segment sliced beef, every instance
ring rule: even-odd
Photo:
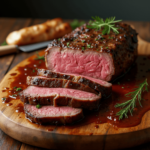
[[[76,29],[72,32],[66,35],[62,38],[58,40],[55,39],[49,46],[46,51],[45,55],[46,61],[46,65],[48,69],[54,72],[78,74],[108,81],[113,79],[122,73],[126,71],[133,63],[136,57],[137,53],[137,35],[136,31],[126,24],[122,23],[117,23],[114,25],[118,28],[119,34],[115,34],[111,29],[110,34],[102,35],[102,30],[90,29],[86,28],[86,24]]]
[[[35,105],[39,104],[42,105],[52,105],[56,107],[59,106],[70,106],[76,108],[81,108],[90,109],[88,110],[96,109],[98,108],[101,97],[102,96],[97,96],[96,94],[78,90],[63,88],[48,88],[32,86],[29,86],[28,88],[21,92],[20,93],[20,98],[23,102],[28,104]]]
[[[25,103],[24,107],[26,118],[30,121],[34,123],[41,124],[71,124],[80,120],[83,119],[84,116],[83,115],[82,109],[75,108],[69,107],[59,107],[47,106],[43,106],[39,109],[35,107],[37,106],[26,104]]]
[[[101,93],[104,98],[105,98],[111,95],[112,91],[112,84],[102,80],[89,77],[81,75],[76,74],[72,74],[53,72],[51,70],[39,69],[38,70],[38,75],[41,76],[49,78],[57,78],[70,80],[74,82],[80,83],[88,86],[96,91]]]
[[[28,76],[27,79],[27,84],[33,86],[47,87],[52,88],[65,88],[76,89],[88,92],[95,93],[97,94],[99,92],[97,92],[93,89],[88,86],[87,86],[83,84],[77,83],[70,80],[63,79],[53,78],[49,78],[37,76]]]

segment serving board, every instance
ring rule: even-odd
[[[95,123],[91,123],[86,125],[78,126],[74,128],[69,128],[65,126],[55,126],[51,125],[47,126],[43,126],[31,123],[25,118],[25,114],[22,112],[16,112],[16,107],[22,102],[18,99],[11,102],[11,106],[8,106],[8,104],[2,103],[0,100],[0,128],[7,134],[15,139],[28,144],[44,148],[55,149],[88,149],[92,150],[103,149],[114,149],[125,148],[134,146],[150,141],[150,111],[147,111],[144,115],[140,124],[136,126],[132,127],[124,128],[117,128],[107,123],[99,124],[99,128],[95,128]],[[11,74],[18,73],[17,68],[28,64],[30,57],[20,63],[9,72],[7,74],[3,79],[0,84],[0,91],[4,90],[5,87],[10,87],[10,83],[14,80]],[[138,37],[139,42],[138,51],[139,55],[150,55],[150,44]],[[5,93],[0,92],[0,99],[6,96]]]

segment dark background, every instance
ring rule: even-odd
[[[114,16],[118,19],[126,20],[143,21],[150,21],[150,0],[0,0],[0,17],[10,17],[37,18],[50,18],[61,17],[65,19],[90,19],[92,15],[93,16],[100,16],[103,18]]]

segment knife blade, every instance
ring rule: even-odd
[[[22,46],[12,45],[10,45],[0,46],[0,56],[8,54],[18,52],[16,51],[20,50],[24,52],[29,52],[37,50],[42,48],[46,48],[50,42],[53,42],[51,41],[46,41],[44,42],[36,43]]]

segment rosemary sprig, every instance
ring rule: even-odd
[[[5,40],[1,45],[2,46],[8,45]]]
[[[34,59],[37,60],[41,60],[45,61],[45,59],[44,55],[42,56],[39,55],[37,51],[36,53],[36,56],[38,56]]]
[[[132,116],[133,111],[136,106],[137,99],[139,103],[142,108],[141,101],[142,99],[143,101],[142,96],[142,92],[147,91],[148,93],[148,86],[147,79],[142,83],[138,85],[140,86],[134,89],[135,91],[127,93],[125,96],[127,97],[131,97],[131,99],[125,102],[120,104],[116,104],[115,106],[116,108],[119,107],[124,108],[122,109],[118,112],[117,113],[116,115],[119,116],[119,120],[123,119],[124,117],[127,118],[128,118],[128,113],[129,111]]]
[[[118,28],[114,26],[116,25],[114,23],[122,21],[120,20],[115,20],[115,17],[106,18],[105,21],[101,18],[97,16],[94,17],[91,18],[95,20],[94,21],[90,21],[89,24],[88,26],[87,24],[87,28],[90,28],[98,30],[102,28],[100,27],[104,27],[103,31],[102,29],[102,34],[109,34],[111,29],[117,34],[119,33],[118,30]]]
[[[85,22],[84,21],[80,21],[80,22],[76,19],[74,20],[70,23],[70,24],[73,30],[78,27],[84,24]]]

